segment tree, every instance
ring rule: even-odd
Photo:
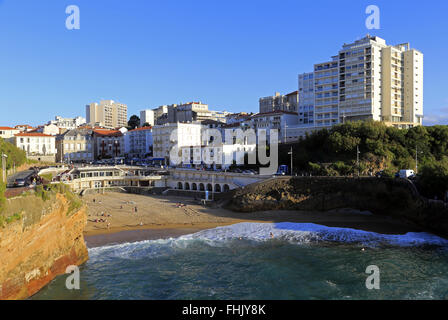
[[[150,127],[151,125],[147,122],[145,122],[142,127]]]
[[[132,129],[130,130],[137,128],[139,126],[140,122],[140,118],[136,115],[132,115],[129,120],[128,123],[128,128]]]
[[[444,157],[441,161],[436,161],[425,164],[422,168],[421,172],[421,176],[418,182],[425,196],[432,197],[436,196],[440,199],[442,199],[448,190],[448,158]]]

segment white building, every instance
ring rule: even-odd
[[[128,157],[134,157],[143,158],[147,156],[153,156],[153,144],[152,127],[140,127],[142,128],[137,128],[124,133],[124,137],[125,153]]]
[[[19,133],[21,131],[18,129],[13,128],[9,127],[0,127],[0,138],[2,138],[8,141],[14,138],[14,135]]]
[[[140,127],[143,127],[145,123],[146,124],[150,124],[148,125],[153,126],[156,124],[155,121],[156,120],[155,115],[155,111],[150,109],[146,109],[148,110],[144,110],[140,111]]]
[[[257,134],[257,140],[258,138],[258,131],[261,129],[266,129],[267,133],[267,138],[270,139],[270,130],[277,129],[278,137],[278,142],[281,143],[289,140],[287,138],[288,127],[295,126],[298,124],[298,115],[296,112],[282,111],[271,111],[273,112],[259,113],[254,115],[250,117],[250,119],[243,122],[243,126],[245,124],[254,129]]]
[[[17,125],[13,128],[17,129],[21,132],[28,132],[34,130],[35,128],[31,127],[33,126],[25,125]]]
[[[64,118],[56,115],[55,120],[53,120],[49,121],[48,124],[52,124],[56,126],[61,129],[73,130],[86,123],[86,119],[82,117],[79,116],[74,118]]]
[[[187,146],[201,146],[201,133],[202,125],[199,123],[169,123],[162,125],[157,125],[153,127],[152,136],[153,134],[153,158],[163,158],[168,165],[170,157],[170,151],[175,145],[180,149]]]
[[[41,133],[19,133],[15,134],[14,141],[15,146],[21,149],[27,153],[27,155],[56,155],[55,136],[48,135]]]
[[[49,125],[39,126],[35,129],[27,132],[33,132],[42,133],[48,135],[55,135],[53,136],[60,134],[60,128],[53,124],[47,124]]]

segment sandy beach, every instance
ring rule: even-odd
[[[281,211],[262,211],[250,213],[235,212],[221,208],[212,208],[204,206],[192,198],[141,195],[110,192],[112,193],[86,195],[82,198],[88,208],[87,224],[84,234],[88,248],[110,244],[174,237],[195,232],[201,230],[243,222],[291,222],[314,223],[334,227],[345,227],[387,234],[401,234],[421,231],[418,227],[407,222],[387,217],[368,214],[346,209],[323,212]]]

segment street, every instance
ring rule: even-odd
[[[25,181],[30,182],[26,180],[31,177],[34,173],[34,170],[27,170],[19,172],[18,172],[14,174],[7,177],[7,187],[10,188],[14,186],[14,181],[17,179],[25,179]]]

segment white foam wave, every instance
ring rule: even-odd
[[[211,229],[203,230],[196,233],[175,238],[152,240],[106,246],[89,249],[90,257],[112,258],[117,257],[128,259],[137,259],[144,257],[159,256],[169,254],[180,248],[185,248],[198,241],[204,242],[212,246],[219,246],[230,245],[232,240],[242,239],[261,242],[268,241],[272,238],[284,240],[291,243],[300,244],[325,242],[348,243],[356,243],[366,246],[376,246],[380,244],[385,244],[397,246],[420,246],[425,245],[448,246],[448,240],[439,237],[431,234],[422,232],[418,233],[412,232],[401,235],[389,235],[348,228],[331,227],[310,223],[252,223],[247,222]]]
[[[439,237],[428,233],[420,232],[411,232],[401,235],[389,235],[349,228],[329,227],[312,223],[296,223],[285,222],[281,223],[240,223],[228,226],[205,230],[193,234],[180,237],[179,239],[202,239],[214,241],[222,241],[241,238],[260,241],[272,239],[270,237],[286,240],[297,243],[308,243],[324,241],[329,242],[358,243],[366,244],[381,243],[387,243],[392,245],[407,246],[432,245],[448,246],[448,240]]]

